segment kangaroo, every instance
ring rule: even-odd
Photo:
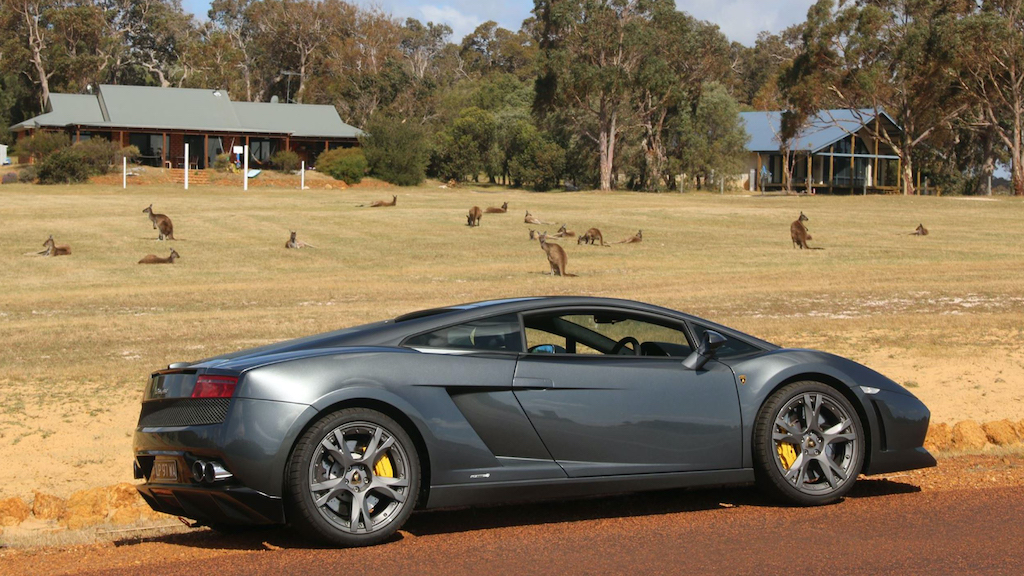
[[[531,241],[535,240],[539,238],[539,234],[536,230],[532,229],[530,229],[530,239]]]
[[[540,225],[551,224],[540,220],[535,217],[527,210],[524,219],[524,223]]]
[[[563,224],[555,235],[555,237],[564,238],[576,237],[577,236],[575,232],[571,230],[567,230],[567,225]]]
[[[603,236],[600,230],[596,228],[590,228],[585,234],[580,236],[577,241],[578,244],[585,244],[598,245],[606,247],[610,245],[604,242]]]
[[[141,259],[137,264],[173,264],[176,259],[181,256],[171,247],[169,257],[165,258],[161,258],[155,255],[150,254]]]
[[[71,249],[69,245],[56,245],[52,235],[50,235],[43,245],[46,250],[39,253],[40,255],[49,256],[54,256],[71,255]]]
[[[633,236],[627,238],[619,242],[616,242],[616,244],[633,243],[641,243],[643,239],[642,230],[639,230],[637,234]]]
[[[909,235],[923,236],[927,236],[930,232],[922,225],[924,224],[919,224],[919,225],[915,231]]]
[[[798,220],[797,218],[791,225],[791,238],[795,248],[806,249],[810,248],[806,241],[813,239],[809,233],[807,227],[802,223],[809,220],[808,219],[801,210]]]
[[[547,242],[547,233],[545,232],[539,235],[539,240],[541,248],[545,251],[551,270],[551,275],[565,276],[574,277],[575,275],[566,273],[567,257],[565,250],[558,244]]]
[[[167,215],[154,213],[152,209],[152,204],[141,212],[148,214],[149,218],[153,224],[153,228],[159,230],[159,240],[163,241],[167,239],[174,240],[173,231],[173,225],[171,220]]]
[[[378,200],[371,203],[370,207],[391,207],[396,206],[397,202],[397,195],[393,195],[393,199],[389,202],[384,200]]]
[[[500,208],[493,207],[489,207],[483,212],[488,213],[502,214],[507,213],[508,207],[508,203],[506,200]]]
[[[297,231],[290,231],[290,237],[285,246],[286,249],[299,249],[308,247],[311,248],[317,248],[310,244],[297,240]]]
[[[483,213],[478,206],[473,206],[469,211],[467,218],[467,225],[471,227],[474,226],[479,226]]]

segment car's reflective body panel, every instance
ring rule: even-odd
[[[381,410],[407,427],[420,453],[425,476],[419,506],[435,507],[695,485],[745,483],[753,481],[751,442],[756,414],[773,390],[797,379],[816,379],[835,386],[854,403],[868,433],[867,474],[934,465],[934,460],[921,448],[929,414],[923,404],[891,380],[852,361],[821,352],[784,349],[730,329],[664,308],[622,300],[560,297],[480,303],[353,328],[205,360],[182,368],[157,372],[147,389],[143,414],[188,396],[198,374],[235,374],[241,376],[222,423],[191,426],[148,426],[144,416],[134,436],[138,476],[148,479],[139,489],[154,508],[211,522],[282,523],[284,482],[290,451],[304,430],[324,414],[339,407],[360,406]],[[457,350],[416,350],[401,345],[410,336],[480,318],[578,307],[626,310],[671,319],[695,336],[693,321],[749,344],[757,350],[740,357],[713,359],[697,372],[685,369],[678,358],[606,356],[585,357]],[[195,459],[218,459],[234,476],[225,485],[201,486],[186,474]],[[154,459],[174,459],[182,470],[174,481],[150,478]]]

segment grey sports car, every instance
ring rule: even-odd
[[[922,447],[931,414],[921,402],[897,383],[855,362],[823,352],[783,348],[717,324],[665,308],[624,300],[576,297],[542,297],[482,302],[421,311],[380,322],[189,363],[176,363],[154,373],[146,388],[134,441],[136,477],[146,479],[138,490],[155,510],[191,518],[217,529],[248,524],[289,524],[319,538],[345,546],[379,543],[397,531],[416,508],[434,508],[694,486],[755,483],[780,500],[804,506],[834,502],[850,490],[859,474],[875,474],[933,466],[936,460]]]

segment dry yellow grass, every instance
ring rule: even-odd
[[[0,190],[0,431],[0,495],[27,495],[34,487],[58,493],[131,479],[130,437],[143,384],[152,368],[388,317],[426,307],[508,296],[571,294],[632,298],[684,310],[736,327],[784,345],[814,347],[853,357],[913,387],[940,420],[1021,418],[1024,357],[1024,203],[1015,199],[981,200],[921,197],[754,197],[706,194],[536,193],[464,188],[298,190],[154,187],[122,189],[102,186],[50,187],[5,184]],[[600,248],[564,242],[574,278],[549,277],[547,259],[522,222],[526,208],[539,218],[582,232],[595,225],[610,243],[644,230],[644,243]],[[176,242],[159,242],[142,209],[150,204],[173,219]],[[788,227],[802,209],[808,216],[814,251],[793,250]],[[70,257],[29,257],[50,234],[73,249]],[[479,229],[464,226],[470,206],[497,206],[508,200],[508,215],[485,214]],[[165,256],[172,245],[182,256],[174,266],[140,266],[135,263],[147,253]],[[355,207],[398,191],[398,207],[381,209]],[[318,249],[284,250],[289,228]],[[921,221],[933,232],[926,238],[908,236]]]

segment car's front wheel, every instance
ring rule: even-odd
[[[289,464],[288,485],[290,514],[289,522],[306,532],[330,542],[344,546],[362,546],[380,543],[394,534],[408,518],[415,507],[420,478],[419,460],[414,444],[403,428],[391,418],[377,411],[361,408],[339,410],[327,415],[315,423],[297,443]]]
[[[791,503],[802,505],[820,505],[837,501],[852,488],[862,467],[865,447],[863,427],[855,409],[845,397],[834,388],[817,382],[803,381],[784,386],[771,395],[756,419],[754,438],[754,461],[758,484],[769,493]]]

